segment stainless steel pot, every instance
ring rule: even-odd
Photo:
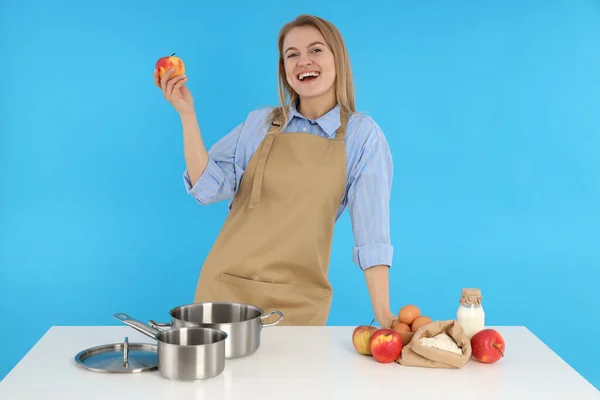
[[[152,320],[148,322],[153,326],[161,328],[202,327],[210,327],[225,332],[228,336],[225,342],[225,357],[229,359],[241,357],[254,353],[260,346],[262,328],[276,326],[283,318],[283,313],[275,310],[263,315],[263,310],[256,306],[239,303],[223,302],[206,302],[204,303],[194,303],[173,308],[170,312],[172,319],[170,323],[162,323]],[[263,321],[273,315],[279,315],[278,319],[270,323],[264,323]]]
[[[220,375],[223,371],[225,366],[225,341],[227,334],[220,330],[208,327],[188,327],[172,329],[162,331],[149,326],[122,313],[116,313],[114,317],[133,328],[157,341],[157,347],[158,369],[160,374],[167,379],[178,381],[186,381],[210,378]]]

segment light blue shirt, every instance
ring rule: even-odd
[[[381,129],[371,117],[356,113],[349,115],[345,140],[347,155],[346,168],[347,172],[345,192],[336,216],[337,221],[347,205],[349,210],[354,240],[352,251],[353,261],[363,270],[375,265],[392,265],[393,248],[390,241],[390,196],[393,173],[393,166],[391,154],[387,141]],[[250,159],[266,135],[270,125],[267,117],[272,108],[263,108],[249,113],[247,119],[213,145],[209,151],[209,161],[203,174],[192,188],[187,169],[182,176],[188,193],[200,204],[205,205],[229,199],[229,207],[239,187],[243,173]],[[325,137],[334,138],[336,129],[340,126],[340,110],[339,105],[323,116],[315,120],[310,120],[299,113],[293,104],[290,109],[289,122],[283,132],[305,132]]]

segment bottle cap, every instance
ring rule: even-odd
[[[476,288],[462,288],[462,296],[460,300],[460,305],[481,305],[482,300],[481,291]]]

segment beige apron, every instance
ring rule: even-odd
[[[327,138],[304,132],[276,133],[277,122],[273,122],[271,128],[250,161],[223,227],[201,270],[194,301],[199,302],[223,301],[244,303],[260,307],[266,313],[276,309],[285,315],[280,325],[325,325],[329,315],[332,296],[332,289],[328,279],[328,269],[336,214],[345,191],[346,179],[346,157],[345,138],[348,115],[342,111],[341,124],[334,138]]]

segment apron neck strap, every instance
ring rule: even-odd
[[[335,140],[345,141],[344,140],[345,138],[348,119],[348,114],[346,111],[342,110],[340,112],[340,125],[336,131],[336,135]]]

